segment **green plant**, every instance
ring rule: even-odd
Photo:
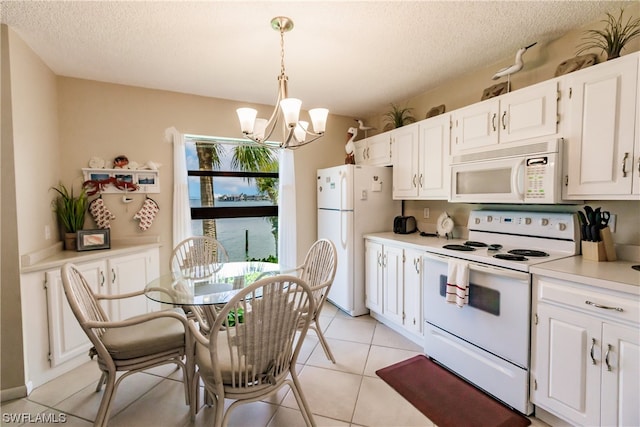
[[[618,18],[610,13],[606,12],[607,18],[601,21],[607,24],[603,30],[586,30],[586,35],[582,40],[586,40],[578,46],[577,56],[589,49],[599,49],[607,54],[607,59],[613,59],[619,57],[622,50],[627,43],[640,35],[640,18],[633,19],[630,17],[624,24],[623,19],[624,9],[621,9]]]
[[[51,187],[59,194],[53,202],[53,208],[60,223],[66,232],[71,233],[75,233],[83,227],[88,205],[88,197],[83,187],[80,192],[76,197],[72,187],[69,191],[64,184],[60,183],[57,187]]]
[[[408,124],[413,123],[417,120],[412,116],[412,108],[407,108],[409,107],[402,108],[392,103],[391,106],[391,110],[387,112],[384,116],[387,122],[383,129],[386,131],[401,127]]]

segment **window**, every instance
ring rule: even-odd
[[[267,260],[277,262],[278,220],[278,160],[277,151],[240,140],[192,136],[188,135],[186,141],[186,152],[189,193],[193,235],[207,235],[218,239],[228,252],[231,261],[252,260]]]

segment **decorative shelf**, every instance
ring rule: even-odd
[[[101,187],[98,192],[105,194],[110,193],[123,193],[127,192],[136,193],[160,193],[159,176],[159,170],[140,169],[136,170],[126,169],[82,168],[85,183],[87,183],[86,190],[92,191]],[[136,185],[138,189],[133,189]]]

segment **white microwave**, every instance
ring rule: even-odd
[[[488,151],[453,156],[451,160],[451,185],[450,202],[479,203],[511,203],[534,204],[551,204],[562,203],[561,195],[562,167],[561,155],[562,151],[562,139],[496,149]]]

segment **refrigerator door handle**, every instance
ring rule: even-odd
[[[345,208],[344,203],[344,199],[348,193],[347,190],[347,174],[342,171],[339,172],[340,176],[340,203],[340,209],[342,212]]]
[[[340,211],[340,239],[342,247],[345,248],[347,247],[348,228],[347,225],[348,219],[348,215],[346,211]]]

